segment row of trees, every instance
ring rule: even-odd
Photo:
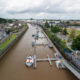
[[[6,19],[0,18],[0,23],[6,23],[8,21]]]
[[[79,34],[76,38],[76,30],[74,29],[72,29],[69,35],[69,37],[72,41],[71,49],[72,47],[72,49],[76,49],[80,50],[80,36]],[[67,35],[68,33],[67,29],[66,28],[62,29],[61,27],[57,26],[50,26],[47,21],[45,24],[45,28],[51,28],[51,32],[55,33],[62,32],[63,35]]]
[[[45,28],[51,28],[51,30],[54,34],[55,33],[61,32],[65,35],[69,34],[68,33],[66,28],[62,29],[62,28],[56,25],[57,26],[52,26],[51,24],[51,27],[47,21],[46,20],[45,26],[44,24]]]
[[[14,21],[12,19],[8,19],[0,18],[0,24],[3,23],[8,23],[6,22],[12,23]]]
[[[50,28],[50,26],[48,22],[46,21],[45,25],[43,26],[46,28]]]
[[[80,50],[80,35],[79,35],[75,38],[74,38],[72,43],[71,48],[75,50],[75,49]]]

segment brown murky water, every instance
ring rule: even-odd
[[[48,62],[38,62],[37,65],[37,69],[33,69],[31,66],[31,68],[27,68],[25,65],[25,61],[27,56],[30,55],[34,53],[34,49],[31,44],[32,44],[33,38],[32,39],[32,34],[36,33],[36,28],[30,25],[29,24],[29,28],[28,30],[19,41],[7,54],[2,58],[4,59],[1,59],[0,64],[0,80],[77,80],[75,76],[70,72],[66,70],[58,70],[56,67],[55,62],[53,62],[53,66],[51,67],[50,67]],[[45,58],[47,54],[49,54],[51,58],[52,57],[53,57],[54,50],[49,49],[48,46],[38,46],[37,48],[36,46],[37,57],[40,58]],[[43,42],[47,43],[47,40],[45,39],[38,39],[40,40],[36,41],[37,45],[39,43],[43,43]],[[45,36],[44,35],[40,33],[40,35],[41,35]]]

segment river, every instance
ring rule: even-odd
[[[32,36],[32,34],[35,34],[36,32],[36,27],[32,26],[34,25],[28,24],[29,26],[29,28],[23,36],[14,46],[15,47],[11,47],[13,48],[9,51],[8,52],[0,61],[0,80],[77,80],[77,79],[72,73],[67,70],[58,70],[56,66],[54,61],[52,62],[53,64],[54,65],[50,67],[49,63],[47,62],[37,62],[37,68],[35,69],[32,68],[34,67],[28,68],[26,67],[25,64],[26,57],[29,55],[32,55],[34,52],[34,48],[32,46],[32,41],[34,40]],[[37,46],[36,49],[37,58],[44,58],[48,55],[47,54],[51,57],[53,57],[53,55],[55,52],[55,51],[48,48],[48,46]],[[45,39],[40,39],[36,41],[37,45],[39,43],[45,43],[49,42]],[[41,32],[40,35],[43,35],[44,36]]]

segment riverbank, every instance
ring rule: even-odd
[[[17,34],[13,34],[11,35],[9,40],[7,40],[4,44],[0,45],[1,49],[0,47],[0,59],[10,50],[13,46],[24,34],[27,30],[28,29],[28,25],[27,27],[25,27]]]
[[[79,63],[79,59],[78,61],[72,54],[65,53],[67,52],[64,51],[68,49],[61,46],[59,45],[61,44],[57,44],[61,41],[56,37],[56,34],[55,37],[52,33],[51,35],[51,32],[43,28],[44,31],[47,36],[47,38],[48,36],[51,41],[54,46],[55,44],[55,47],[54,47],[57,52],[61,54],[64,58],[66,60],[71,63],[71,65],[75,67],[79,73],[80,71],[80,64],[76,64]],[[55,42],[55,40],[56,40],[56,41]],[[63,46],[64,46],[64,45],[63,44]]]

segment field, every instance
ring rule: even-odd
[[[77,35],[75,36],[80,35],[80,30],[76,30],[75,28],[76,34]],[[71,28],[67,28],[67,30],[69,34],[69,36],[72,30]]]

